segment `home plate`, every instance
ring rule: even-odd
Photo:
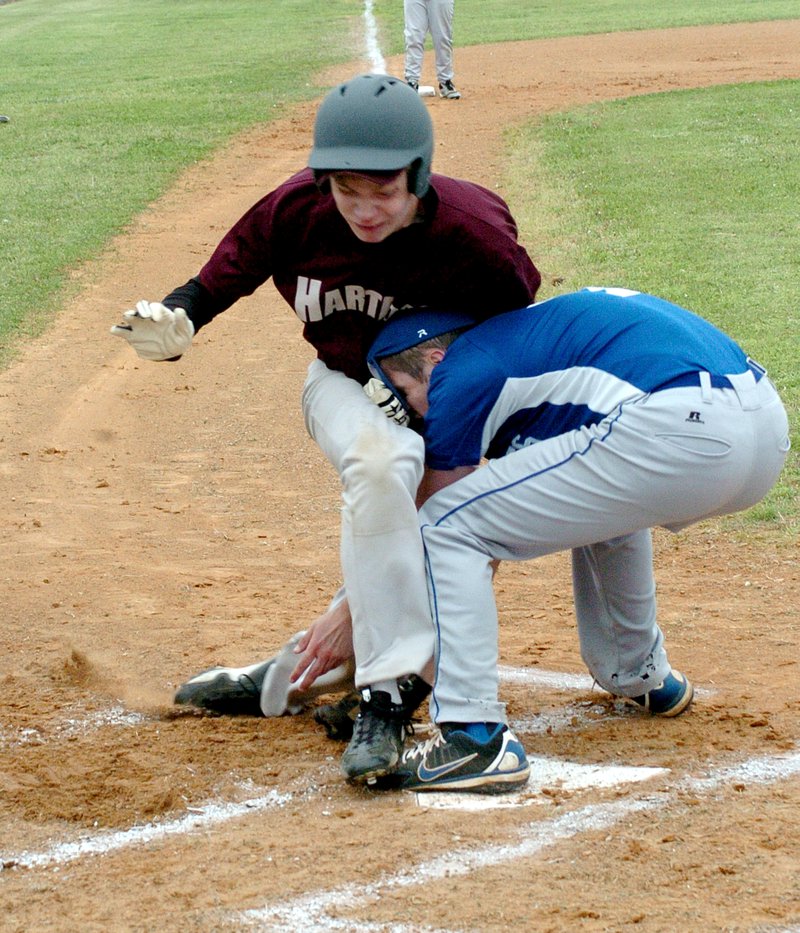
[[[417,806],[439,809],[479,810],[525,806],[535,803],[552,803],[552,796],[543,795],[544,789],[570,791],[594,788],[607,788],[622,784],[640,782],[669,772],[668,768],[650,767],[587,765],[544,758],[529,757],[531,776],[525,788],[513,793],[497,795],[449,792],[424,792],[415,794]]]

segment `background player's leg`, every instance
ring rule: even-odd
[[[405,79],[418,85],[421,78],[425,41],[428,29],[428,17],[426,0],[404,0],[405,73]]]
[[[433,43],[436,75],[440,84],[452,80],[454,76],[453,60],[452,27],[454,11],[454,0],[431,0],[429,11],[429,26]]]

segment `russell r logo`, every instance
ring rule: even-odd
[[[700,416],[700,412],[696,411],[690,411],[688,416],[685,420],[688,422],[697,423],[701,424],[704,423]]]

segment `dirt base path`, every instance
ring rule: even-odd
[[[215,663],[241,664],[267,655],[323,608],[338,582],[338,484],[303,430],[298,396],[310,356],[294,317],[269,285],[205,329],[184,361],[167,366],[142,363],[107,331],[120,312],[142,297],[156,298],[195,272],[226,229],[251,203],[306,161],[314,107],[309,107],[240,139],[212,161],[195,168],[96,263],[76,274],[78,294],[0,380],[0,559],[3,605],[0,723],[0,928],[4,930],[507,930],[779,930],[800,922],[797,643],[800,576],[796,551],[770,541],[732,542],[712,524],[656,543],[661,611],[674,662],[695,677],[700,693],[691,713],[677,722],[648,720],[591,690],[578,655],[565,556],[503,569],[498,581],[504,698],[535,765],[530,789],[500,808],[474,811],[420,807],[412,795],[374,795],[347,787],[337,774],[341,747],[326,740],[307,713],[274,721],[172,715],[171,692],[188,675]],[[457,50],[461,102],[429,101],[437,133],[436,169],[496,186],[502,167],[501,130],[532,115],[589,102],[677,88],[800,76],[800,21],[575,38]],[[609,767],[659,769],[614,784]],[[608,783],[580,784],[589,766],[604,767]],[[567,767],[552,778],[547,761]]]

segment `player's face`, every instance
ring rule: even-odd
[[[419,200],[407,189],[407,173],[405,171],[387,183],[380,184],[358,175],[346,173],[336,173],[330,178],[331,189],[337,208],[357,238],[367,243],[379,243],[397,231],[411,224],[415,217]]]
[[[401,391],[405,399],[407,406],[423,417],[428,413],[428,391],[431,373],[436,363],[431,360],[423,364],[421,377],[417,378],[409,374],[395,370],[387,369],[387,374],[397,389]]]

